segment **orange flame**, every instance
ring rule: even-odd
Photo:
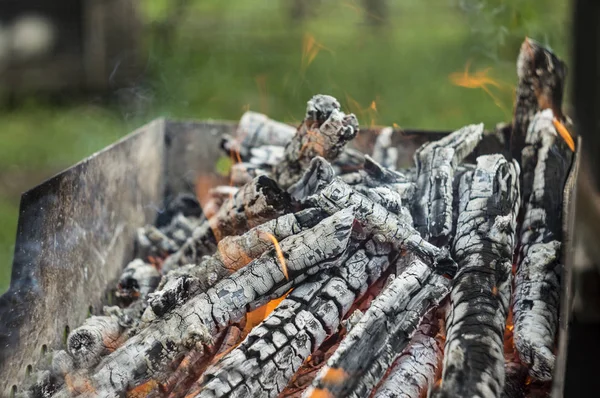
[[[316,41],[313,35],[309,33],[305,33],[303,38],[302,47],[301,72],[304,73],[314,60],[321,50],[324,50],[333,53],[332,51],[320,43]]]
[[[140,398],[147,397],[149,394],[157,389],[159,385],[157,381],[152,379],[130,390],[126,394],[126,398]]]
[[[252,329],[263,321],[287,296],[291,290],[290,290],[281,297],[270,301],[264,305],[255,309],[255,310],[248,312],[246,316],[246,323],[243,332],[246,336]]]
[[[512,86],[498,81],[488,75],[492,69],[488,68],[475,72],[471,75],[469,70],[471,63],[471,59],[466,64],[464,72],[457,72],[449,75],[449,79],[454,85],[471,89],[481,89],[490,96],[496,105],[504,112],[508,115],[510,114],[507,109],[502,103],[498,97],[494,94],[490,88],[491,87],[502,90],[504,89],[508,89],[512,90]]]
[[[572,138],[570,133],[564,125],[564,124],[559,121],[558,119],[554,118],[553,120],[553,124],[557,132],[563,139],[566,143],[570,149],[570,150],[574,152],[575,150],[575,144],[573,138]]]
[[[286,280],[290,280],[289,279],[288,271],[284,255],[279,245],[279,243],[276,237],[271,234],[267,232],[263,232],[264,235],[273,243],[279,263]]]
[[[376,96],[375,100],[372,100],[369,106],[363,107],[358,101],[353,98],[347,93],[345,93],[347,105],[350,112],[354,113],[361,120],[367,120],[369,121],[368,125],[372,128],[376,126],[376,122],[379,115],[378,113],[377,102],[381,102],[380,96]]]

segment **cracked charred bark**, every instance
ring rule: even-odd
[[[326,217],[323,213],[316,209],[307,209],[294,214],[287,214],[262,224],[239,236],[229,236],[219,242],[217,252],[212,256],[204,256],[200,263],[183,266],[170,272],[163,278],[159,290],[150,295],[148,303],[153,314],[149,312],[145,315],[150,317],[161,316],[172,309],[180,305],[198,293],[205,292],[219,281],[245,266],[262,255],[274,260],[278,259],[276,251],[271,249],[273,245],[267,236],[272,235],[280,242],[281,250],[285,253],[294,248],[290,245],[297,243],[297,239],[292,236],[314,226]]]
[[[363,243],[355,244],[356,249],[340,266],[321,273],[293,290],[268,318],[253,330],[242,344],[206,372],[205,382],[199,391],[194,392],[196,397],[220,397],[225,395],[236,396],[276,397],[283,391],[302,364],[322,343],[328,335],[334,333],[357,298],[365,292],[369,284],[375,281],[389,266],[390,245],[378,248],[374,242],[368,241],[366,245]]]
[[[523,160],[529,166],[523,179],[524,185],[530,187],[526,201],[525,214],[521,231],[521,247],[518,258],[513,309],[514,313],[514,341],[521,361],[528,365],[531,375],[539,380],[551,380],[555,359],[553,350],[558,320],[561,266],[560,262],[562,234],[562,217],[563,189],[570,167],[572,153],[557,133],[553,124],[553,113],[549,110],[538,113],[532,122],[527,138],[527,146],[523,152]]]
[[[453,250],[460,268],[452,282],[450,299],[451,305],[446,320],[447,330],[442,383],[432,396],[439,397],[472,396],[496,397],[501,394],[504,384],[504,343],[503,338],[510,299],[512,258],[514,248],[516,221],[519,204],[519,168],[516,162],[507,162],[502,155],[490,155],[477,158],[477,168],[472,175],[466,173],[461,180],[461,185],[470,183],[470,189],[461,188],[460,210]]]
[[[197,264],[203,255],[211,254],[216,250],[217,244],[224,237],[241,233],[291,211],[289,196],[279,188],[275,182],[266,176],[260,176],[244,186],[230,199],[225,201],[216,214],[196,228],[192,235],[180,249],[166,260],[163,266],[163,271],[168,271],[181,264]]]
[[[433,325],[434,317],[429,313],[423,321],[407,347],[400,355],[391,368],[387,377],[381,384],[374,394],[372,398],[421,398],[433,385],[436,374],[441,364],[443,352],[435,336],[439,328]]]
[[[229,277],[225,278],[205,293],[198,295],[161,317],[149,323],[146,327],[111,354],[104,358],[92,372],[89,382],[98,394],[106,396],[117,396],[157,374],[163,373],[171,360],[189,349],[201,350],[205,344],[211,344],[213,338],[227,326],[242,319],[246,312],[282,295],[307,277],[332,266],[336,266],[346,251],[354,218],[351,210],[347,209],[327,218],[312,228],[288,238],[296,241],[290,243],[291,250],[286,253],[286,262],[290,281],[286,280],[279,262],[269,257],[261,257]]]
[[[471,153],[483,137],[483,124],[467,126],[437,141],[427,143],[417,150],[414,156],[417,172],[417,190],[419,194],[412,204],[412,211],[415,228],[424,238],[438,246],[443,246],[449,243],[453,224],[452,215],[453,191],[452,187],[455,170],[465,157]]]
[[[448,294],[449,280],[435,272],[416,256],[409,254],[402,260],[409,262],[404,271],[389,284],[371,304],[369,308],[344,339],[336,351],[304,394],[305,398],[324,390],[327,396],[346,397],[368,397],[371,392],[397,357],[407,345],[427,311],[440,302]]]
[[[304,202],[309,205],[321,208],[327,213],[332,214],[342,209],[353,207],[355,213],[355,217],[366,231],[374,234],[375,239],[393,244],[395,249],[405,248],[417,254],[427,263],[450,274],[454,273],[456,264],[450,256],[447,250],[438,248],[423,239],[407,220],[394,214],[381,205],[357,192],[350,186],[335,176],[333,169],[327,161],[320,157],[316,157],[300,181],[288,190],[294,199]]]
[[[336,159],[342,152],[347,142],[354,138],[358,132],[358,121],[353,114],[346,115],[340,109],[340,105],[335,98],[325,95],[315,95],[307,104],[306,117],[293,138],[285,147],[284,159],[275,166],[273,174],[280,186],[286,189],[300,178],[315,156],[321,156],[329,160]]]

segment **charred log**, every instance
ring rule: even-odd
[[[398,160],[398,150],[393,146],[392,142],[393,128],[387,127],[380,130],[375,142],[372,157],[377,162],[388,169],[395,170]]]
[[[419,194],[412,206],[412,211],[415,228],[424,238],[440,246],[448,245],[452,228],[452,215],[453,191],[452,186],[455,169],[462,160],[471,153],[483,137],[483,124],[467,126],[437,141],[425,144],[415,152],[415,161],[417,169],[417,190]]]
[[[346,115],[340,110],[340,106],[335,98],[325,95],[316,95],[308,102],[306,116],[302,124],[291,141],[285,147],[284,159],[274,167],[274,176],[281,187],[286,188],[293,184],[300,178],[315,156],[320,156],[330,160],[336,159],[343,150],[347,142],[354,138],[358,131],[358,123],[354,114]]]
[[[282,295],[292,287],[304,280],[306,276],[336,265],[346,250],[354,218],[350,210],[344,210],[324,220],[313,228],[292,236],[296,240],[289,245],[295,248],[287,253],[286,264],[290,280],[286,280],[279,261],[266,257],[255,260],[231,276],[222,280],[205,293],[197,295],[184,304],[152,322],[135,336],[131,337],[124,345],[103,359],[94,370],[89,382],[98,393],[105,396],[116,396],[165,371],[167,365],[177,356],[189,349],[203,350],[205,345],[210,345],[217,334],[229,325],[240,320],[246,312]]]
[[[441,387],[434,393],[435,397],[475,396],[486,397],[495,397],[501,394],[504,384],[504,352],[503,338],[510,299],[512,256],[514,248],[516,221],[519,204],[519,169],[516,162],[509,163],[500,155],[490,155],[477,158],[477,168],[473,174],[470,189],[461,189],[468,197],[460,200],[461,205],[453,251],[460,268],[453,280],[450,298],[451,306],[446,321],[447,329],[444,364]],[[465,176],[461,181],[466,184],[471,179]]]
[[[404,272],[394,279],[371,304],[357,324],[348,334],[313,382],[312,386],[304,395],[309,397],[316,392],[324,390],[331,396],[358,397],[367,397],[397,357],[406,347],[427,311],[440,302],[448,294],[449,280],[435,272],[417,257],[412,255],[408,255],[403,259],[409,263]]]

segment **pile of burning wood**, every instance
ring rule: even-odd
[[[381,131],[371,156],[346,147],[359,131],[356,116],[344,113],[334,97],[316,94],[308,103],[305,119],[297,129],[250,112],[243,116],[235,137],[223,137],[222,148],[239,161],[230,168],[231,185],[213,188],[202,210],[194,197],[183,195],[174,200],[155,226],[140,228],[137,239],[139,257],[125,268],[117,289],[118,306],[105,307],[103,316],[93,316],[66,337],[66,350],[55,352],[45,368],[35,373],[28,397],[100,396],[105,397],[420,397],[427,393],[435,397],[520,397],[546,393],[553,374],[560,282],[562,192],[571,162],[573,143],[560,110],[565,73],[564,64],[539,44],[526,39],[518,59],[519,84],[510,146],[504,154],[491,154],[468,160],[484,135],[483,124],[469,125],[437,141],[425,144],[416,152],[414,168],[396,170],[397,149],[391,145],[391,128]]]

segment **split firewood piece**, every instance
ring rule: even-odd
[[[431,313],[425,318],[406,349],[402,353],[391,368],[387,377],[374,394],[373,398],[421,398],[433,386],[438,369],[440,367],[443,355],[443,351],[435,337],[439,329],[435,323],[435,319]]]
[[[561,264],[560,259],[561,254],[563,189],[569,172],[572,155],[570,150],[558,135],[553,124],[553,115],[549,109],[537,114],[531,123],[527,138],[527,145],[523,152],[523,162],[529,165],[523,178],[524,192],[528,186],[523,224],[521,231],[521,246],[518,258],[513,309],[515,317],[514,327],[515,345],[521,361],[529,366],[531,376],[542,381],[551,380],[555,360],[554,343],[558,321]]]
[[[312,206],[322,208],[326,213],[333,214],[342,209],[354,207],[356,219],[366,231],[374,234],[377,240],[390,243],[398,250],[406,248],[420,256],[427,263],[452,275],[456,269],[456,264],[446,249],[441,249],[424,240],[414,228],[405,219],[394,214],[381,205],[359,193],[340,179],[335,177],[332,167],[326,160],[320,157],[315,157],[309,168],[298,183],[290,187],[289,191],[293,198]]]
[[[125,304],[129,304],[138,299],[145,300],[151,292],[153,292],[159,284],[161,279],[160,273],[153,264],[146,263],[140,259],[136,259],[129,263],[125,268],[119,280],[117,287],[116,296]]]
[[[266,145],[270,145],[283,147],[291,141],[297,130],[293,126],[273,120],[262,114],[251,111],[247,111],[242,115],[237,128],[235,141],[237,144],[237,149],[243,160],[249,156],[252,149]]]
[[[217,244],[224,237],[241,233],[290,211],[290,200],[288,194],[281,190],[273,180],[265,176],[259,176],[244,186],[231,198],[225,201],[218,211],[211,219],[207,220],[195,229],[192,235],[174,256],[173,260],[166,261],[163,267],[164,272],[171,270],[173,264],[181,264],[198,263],[203,255],[211,254],[216,250]]]
[[[468,183],[470,179],[470,189],[460,189],[468,197],[461,200],[461,211],[459,215],[453,251],[460,268],[453,280],[450,298],[451,306],[446,318],[446,338],[444,363],[441,387],[434,393],[435,397],[477,396],[482,397],[496,397],[501,394],[504,384],[504,333],[510,299],[512,258],[515,239],[516,218],[519,207],[519,168],[516,161],[509,162],[501,155],[488,155],[477,158],[477,168],[470,178],[463,178],[461,182]]]
[[[84,324],[71,332],[67,339],[67,347],[68,351],[73,358],[76,368],[89,368],[97,364],[103,356],[113,351],[121,345],[127,338],[123,335],[124,329],[117,318],[113,316],[93,316],[85,320]]]
[[[290,237],[290,249],[285,255],[285,270],[278,259],[267,256],[255,260],[237,272],[221,281],[205,293],[200,294],[152,322],[118,349],[103,359],[97,367],[90,371],[91,377],[90,383],[100,396],[116,396],[165,371],[166,366],[177,356],[190,349],[202,350],[204,345],[211,344],[214,337],[228,326],[241,320],[248,311],[282,295],[310,275],[334,266],[342,259],[347,248],[354,219],[352,209],[347,209],[325,219],[314,227]],[[289,281],[285,277],[286,268]]]
[[[294,289],[261,324],[257,326],[237,348],[205,372],[202,388],[197,392],[196,397],[249,396],[276,397],[283,391],[302,364],[323,342],[327,336],[334,333],[358,296],[365,292],[370,281],[375,280],[389,265],[388,254],[370,257],[362,247],[351,255],[338,267],[322,272],[315,277]]]
[[[352,173],[363,169],[365,161],[365,155],[361,152],[355,149],[349,148],[346,147],[336,158],[332,160],[332,165],[335,170],[337,175],[343,175],[348,173]]]
[[[274,167],[274,175],[280,186],[286,189],[300,178],[315,156],[320,156],[329,160],[336,159],[343,150],[347,142],[353,139],[358,132],[358,121],[353,114],[346,115],[340,109],[340,105],[336,99],[327,95],[316,95],[307,102],[307,109],[305,119],[292,139],[285,147],[284,159]]]
[[[549,50],[533,40],[526,38],[521,47],[517,62],[517,68],[518,82],[516,90],[516,98],[510,144],[510,149],[512,157],[520,162],[522,149],[525,145],[526,136],[531,122],[538,111],[550,108],[558,121],[563,122],[565,118],[562,111],[562,100],[567,71],[564,62]]]
[[[395,170],[397,166],[398,156],[398,149],[392,145],[393,127],[386,127],[381,129],[375,141],[372,157],[374,160],[383,166],[391,170]]]
[[[148,303],[151,311],[144,315],[146,319],[162,315],[183,303],[200,292],[205,292],[219,281],[237,271],[262,255],[278,260],[278,251],[273,249],[273,238],[278,242],[280,250],[285,253],[295,248],[289,244],[295,244],[298,240],[289,238],[294,235],[313,227],[319,222],[323,220],[326,216],[316,209],[307,209],[294,214],[287,214],[253,228],[242,235],[225,237],[219,244],[217,252],[212,256],[204,256],[199,264],[192,264],[183,266],[170,272],[164,277],[158,290],[149,296]]]
[[[437,304],[449,293],[449,280],[434,271],[416,256],[409,254],[402,259],[409,263],[405,271],[394,279],[371,304],[358,323],[348,334],[304,395],[306,397],[317,396],[320,391],[324,396],[345,397],[368,397],[372,390],[382,378],[399,354],[405,349],[427,311]]]
[[[450,241],[452,229],[453,178],[455,170],[460,162],[474,150],[483,137],[483,124],[473,125],[464,127],[437,141],[426,143],[417,150],[414,156],[417,172],[417,189],[418,195],[412,205],[412,211],[415,228],[425,239],[439,246],[447,245]]]
[[[451,236],[456,236],[456,228],[459,214],[465,209],[469,198],[468,192],[470,189],[473,173],[477,166],[473,164],[462,164],[455,170],[452,187],[453,193],[453,202],[452,207],[453,211],[452,216],[452,229]]]

